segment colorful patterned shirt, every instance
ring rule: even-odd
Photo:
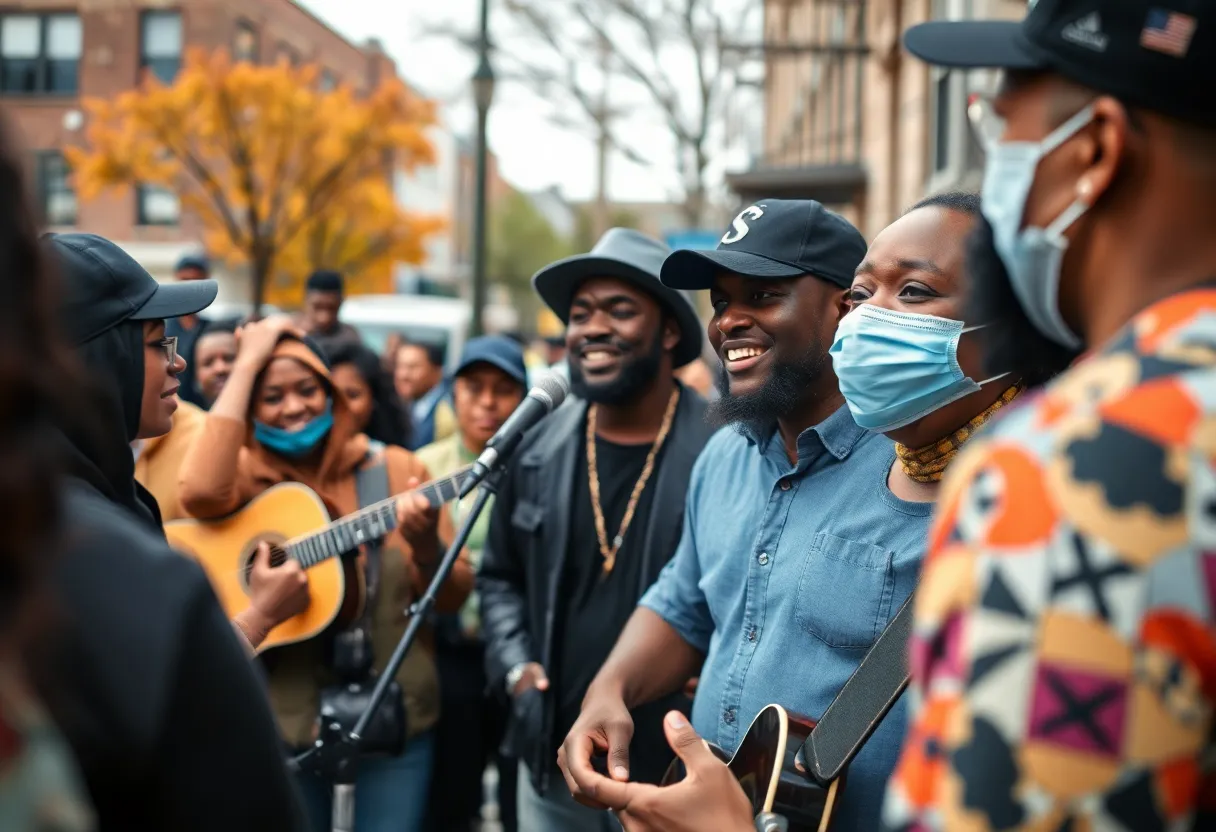
[[[953,463],[943,487],[916,602],[910,695],[914,719],[883,810],[888,830],[1135,831],[1216,829],[1216,740],[1213,736],[1216,665],[1216,288],[1181,292],[1143,311],[1106,349],[1086,357],[1042,392],[1025,397]]]

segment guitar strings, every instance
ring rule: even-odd
[[[326,525],[323,529],[314,530],[276,545],[279,549],[308,568],[330,559],[336,555],[329,555],[319,560],[309,563],[302,561],[297,551],[291,551],[307,540],[328,533],[336,527],[364,519],[373,514],[395,506],[398,499],[406,494],[417,493],[432,490],[438,493],[442,503],[449,502],[443,499],[443,486],[458,486],[466,474],[475,467],[471,464],[462,467],[446,477],[438,478],[426,483],[411,491],[404,492],[360,509]],[[240,575],[248,572],[248,564],[233,570],[231,574]],[[391,533],[396,526],[394,509],[391,527],[386,530],[385,535]]]

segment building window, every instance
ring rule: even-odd
[[[6,93],[45,93],[71,95],[78,91],[79,64],[82,48],[82,30],[79,16],[69,14],[42,15],[13,14],[0,17],[0,88]]]
[[[136,188],[137,204],[137,224],[145,226],[175,226],[179,224],[181,211],[179,198],[176,193],[162,186],[148,185],[141,185]]]
[[[252,24],[245,21],[238,21],[233,41],[233,48],[232,52],[234,60],[257,63],[258,59],[258,37],[256,29]]]
[[[43,221],[48,226],[74,226],[77,220],[77,202],[75,193],[69,181],[70,170],[63,155],[58,151],[48,151],[37,154],[37,184]]]
[[[935,191],[958,186],[979,162],[967,117],[968,94],[981,78],[981,74],[933,67],[928,70],[930,74],[930,131],[928,169],[928,190]],[[974,0],[934,0],[931,13],[935,19],[959,20],[973,18],[976,12]]]
[[[334,73],[327,69],[322,69],[319,79],[318,85],[321,92],[329,92],[335,89],[339,83]]]
[[[295,49],[285,43],[280,43],[277,48],[276,55],[276,62],[285,61],[289,65],[293,67],[298,66],[300,62],[299,56]]]
[[[141,19],[141,68],[145,68],[163,83],[169,84],[173,82],[181,66],[182,42],[182,24],[181,13],[174,11],[149,11],[143,13]]]

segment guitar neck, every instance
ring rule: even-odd
[[[422,494],[433,508],[439,508],[458,497],[460,485],[473,466],[466,466],[447,476],[433,480],[410,492],[395,496],[363,508],[332,523],[319,530],[289,541],[283,548],[306,568],[355,549],[359,546],[385,537],[396,528],[397,501],[407,494]]]

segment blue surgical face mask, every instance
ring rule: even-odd
[[[982,194],[982,210],[993,229],[995,247],[1008,272],[1012,288],[1031,323],[1046,337],[1063,346],[1076,349],[1082,345],[1081,339],[1065,323],[1059,311],[1059,289],[1062,261],[1069,242],[1063,235],[1090,207],[1080,200],[1074,201],[1048,228],[1022,227],[1028,198],[1040,160],[1064,143],[1093,119],[1094,109],[1090,104],[1040,142],[993,142],[988,147]]]
[[[297,459],[307,456],[327,437],[333,425],[332,399],[327,404],[324,412],[307,423],[303,428],[293,431],[288,431],[254,420],[254,437],[261,445],[282,456],[292,459]]]
[[[857,424],[871,431],[884,432],[904,427],[953,402],[981,389],[982,385],[1003,377],[997,376],[979,383],[964,374],[958,363],[957,352],[960,335],[983,327],[965,328],[962,321],[932,316],[892,311],[867,304],[857,307],[841,320],[830,352],[840,389]]]

